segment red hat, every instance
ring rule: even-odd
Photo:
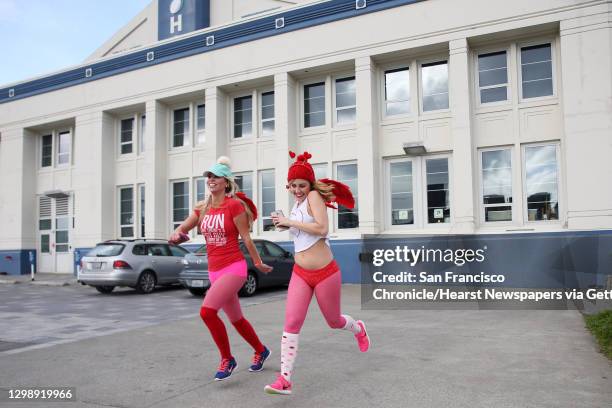
[[[316,180],[314,171],[311,165],[308,161],[312,156],[309,152],[304,152],[303,154],[299,155],[294,163],[290,167],[288,173],[287,181],[298,179],[303,179],[309,181],[313,184]],[[291,158],[295,158],[296,154],[290,150],[289,154]]]

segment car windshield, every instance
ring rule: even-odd
[[[116,256],[120,254],[123,250],[125,246],[123,244],[109,243],[108,244],[99,244],[94,248],[88,252],[86,256],[99,257],[105,257]]]
[[[206,247],[204,244],[203,246],[199,247],[194,253],[197,255],[205,255],[207,254]]]

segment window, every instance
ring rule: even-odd
[[[69,236],[70,225],[69,204],[70,197],[67,196],[55,199],[55,213],[56,217],[55,222],[55,249],[57,253],[66,253],[70,251]]]
[[[42,141],[41,158],[41,167],[48,167],[52,166],[52,157],[53,153],[52,148],[53,138],[51,134],[42,136]]]
[[[130,238],[134,237],[134,212],[133,191],[133,187],[124,187],[119,189],[120,193],[120,238]]]
[[[385,71],[385,112],[386,116],[391,116],[409,113],[410,111],[410,86],[409,69],[406,67],[397,69]]]
[[[171,254],[171,256],[177,257],[181,257],[181,258],[188,254],[190,252],[183,248],[178,246],[170,245],[169,247]]]
[[[42,234],[41,237],[41,253],[50,253],[50,238],[49,234]]]
[[[325,85],[324,81],[319,83],[304,85],[304,128],[320,126],[325,125]]]
[[[427,223],[450,223],[450,208],[449,185],[448,159],[444,158],[438,158],[434,159],[425,159],[427,194]]]
[[[269,92],[262,93],[261,98],[261,137],[270,137],[274,136],[275,128],[275,117],[274,110],[275,96],[273,91]]]
[[[481,152],[482,182],[482,198],[484,221],[487,222],[512,221],[512,165],[511,148],[504,149],[486,150]]]
[[[503,101],[508,99],[507,91],[508,87],[507,58],[506,51],[500,51],[491,53],[481,54],[478,57],[478,77],[480,100],[482,104],[487,103]]]
[[[69,218],[58,218],[56,223],[55,240],[55,249],[57,253],[65,253],[69,252]]]
[[[315,175],[315,179],[319,180],[323,178],[327,178],[327,166],[326,162],[321,164],[316,164],[312,165]]]
[[[335,83],[336,123],[339,124],[343,124],[354,123],[356,118],[356,100],[355,77],[348,77],[350,78],[336,79]]]
[[[245,138],[252,136],[252,96],[245,96],[234,99],[234,139]]]
[[[170,256],[170,253],[169,246],[164,244],[150,244],[146,245],[147,255],[152,256]]]
[[[253,182],[251,173],[243,173],[235,175],[235,181],[239,188],[245,195],[251,199],[253,199]]]
[[[138,187],[139,195],[139,199],[140,205],[139,209],[140,215],[140,237],[143,238],[146,236],[145,221],[145,185],[141,183]]]
[[[423,112],[448,109],[449,105],[448,84],[448,72],[447,61],[421,64],[422,96]]]
[[[279,246],[270,242],[265,242],[265,244],[268,254],[273,257],[280,258],[284,258],[286,255],[286,251],[284,250]]]
[[[524,146],[524,155],[525,199],[527,206],[527,221],[534,221],[559,220],[558,187],[558,178],[557,145],[539,145],[537,146]]]
[[[409,160],[390,162],[390,166],[391,206],[391,225],[397,225],[414,224],[414,211],[413,162]]]
[[[197,110],[196,108],[197,116],[196,120],[197,126],[197,144],[200,145],[205,143],[205,104],[197,105]]]
[[[59,132],[57,139],[58,139],[57,160],[57,165],[67,165],[70,163],[71,145],[71,134],[69,131]]]
[[[522,98],[532,98],[553,95],[552,61],[551,44],[546,44],[523,47],[521,49],[521,68],[522,90]]]
[[[145,145],[146,123],[146,114],[145,116],[144,114],[140,116],[140,126],[138,136],[139,140],[138,141],[138,151],[140,154],[145,152]]]
[[[275,179],[274,170],[260,171],[260,182],[261,210],[262,230],[265,231],[270,231],[274,230],[274,226],[270,216],[271,212],[275,211]]]
[[[257,251],[262,258],[268,256],[264,243],[261,241],[257,241],[254,243]],[[246,247],[242,242],[241,244],[241,251],[246,252],[247,252]]]
[[[172,183],[172,230],[174,231],[189,215],[189,182],[185,181]]]
[[[357,203],[358,201],[358,190],[357,179],[358,175],[357,164],[354,163],[350,164],[337,164],[336,168],[337,180],[347,185],[351,190],[355,199],[355,208],[349,209],[340,205],[338,207],[338,229],[343,229],[356,228],[359,226],[358,207]]]
[[[422,228],[437,224],[450,223],[451,219],[449,161],[448,157],[430,156],[426,157],[416,157],[408,159],[396,159],[387,161],[385,177],[388,177],[386,203],[386,221],[390,227],[401,226],[413,228]]]
[[[184,108],[180,109],[173,110],[173,138],[172,147],[181,147],[190,145],[189,140],[190,126],[189,117],[189,108]]]
[[[207,190],[206,179],[204,178],[198,178],[195,180],[196,196],[196,203],[203,201],[206,197]]]
[[[146,255],[145,245],[135,245],[132,250],[132,254],[134,255],[138,255],[143,256],[141,255]]]
[[[120,154],[129,154],[133,152],[133,140],[134,120],[133,118],[121,120],[120,125]]]

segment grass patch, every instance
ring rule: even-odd
[[[608,358],[612,359],[612,310],[607,310],[597,314],[585,317],[586,324],[589,329],[596,338],[601,348],[602,353],[606,355]]]

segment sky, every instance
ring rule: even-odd
[[[153,0],[0,0],[0,86],[64,69],[81,63],[149,4]]]

